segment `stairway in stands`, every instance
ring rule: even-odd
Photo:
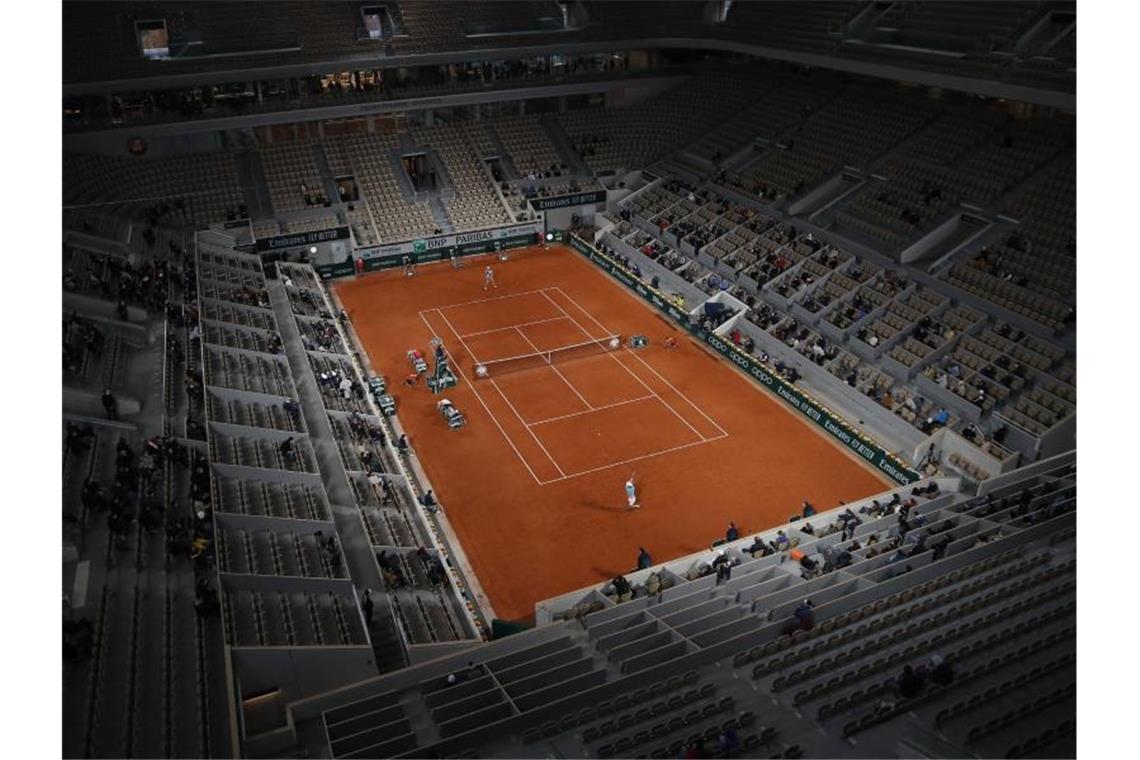
[[[447,213],[446,207],[443,202],[438,193],[431,193],[429,196],[429,205],[434,219],[438,227],[446,234],[450,234],[454,232],[454,227]]]
[[[579,176],[591,176],[592,172],[573,147],[572,142],[561,126],[555,114],[544,114],[539,120],[543,128],[549,136],[552,143],[565,163],[570,167],[572,174]]]
[[[327,415],[282,282],[270,279],[266,284],[292,374],[302,412],[308,426],[309,436],[320,472],[351,578],[359,593],[370,588],[378,600],[382,598],[383,581],[379,574],[372,550],[362,529],[354,498]],[[405,666],[403,652],[393,619],[386,605],[379,603],[374,608],[371,635],[379,673]]]
[[[269,218],[274,215],[264,169],[259,151],[254,150],[245,150],[238,153],[236,163],[239,180],[249,217],[253,219]]]

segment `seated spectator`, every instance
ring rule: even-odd
[[[718,741],[718,750],[726,757],[732,757],[733,753],[739,749],[740,744],[738,736],[735,729],[731,726],[721,731]]]
[[[924,684],[924,674],[917,671],[908,663],[896,683],[896,690],[899,696],[905,699],[913,699],[921,694]]]
[[[469,661],[468,665],[466,669],[454,672],[450,674],[446,677],[446,685],[449,686],[464,682],[472,678],[477,676],[482,672],[481,667],[475,665],[474,661]]]
[[[617,575],[612,581],[616,593],[620,600],[627,595],[632,595],[633,591],[632,586],[628,580],[621,575]]]
[[[954,679],[953,667],[940,654],[935,654],[931,656],[929,666],[930,680],[934,683],[944,687],[949,685]]]

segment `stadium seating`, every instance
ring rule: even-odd
[[[274,143],[261,146],[259,150],[266,177],[274,211],[279,214],[286,213],[322,204],[327,200],[319,172],[313,158],[310,145],[304,141],[293,143]]]
[[[797,195],[828,171],[836,171],[844,165],[863,166],[915,130],[931,117],[930,106],[915,98],[883,97],[880,93],[852,88],[811,115],[786,141],[764,155],[743,173],[732,175],[730,184],[754,196],[785,200]]]
[[[730,581],[715,586],[713,576],[700,574],[649,597],[643,590],[630,601],[571,605],[572,620],[488,645],[473,660],[466,654],[386,678],[341,697],[327,695],[316,718],[331,726],[328,749],[334,756],[379,753],[397,745],[407,755],[436,751],[459,754],[475,746],[482,756],[553,750],[601,757],[626,754],[673,755],[692,743],[715,742],[728,727],[736,729],[745,748],[782,747],[779,752],[835,754],[839,746],[812,726],[873,742],[875,728],[916,714],[966,746],[1006,745],[1027,725],[1037,726],[1035,737],[1071,704],[1071,691],[1054,686],[1053,677],[1073,679],[1075,564],[1070,552],[1072,465],[1061,462],[1043,473],[1011,482],[980,499],[941,495],[916,506],[919,536],[895,534],[893,517],[863,512],[868,503],[849,505],[861,519],[844,570],[797,577],[779,553],[754,559],[741,552],[751,537],[731,547],[735,565]],[[1022,710],[999,721],[977,724],[969,716],[982,702],[1013,693],[1016,684],[1036,695]],[[814,626],[789,634],[783,629],[805,596],[814,603]],[[814,557],[839,547],[829,531],[824,538],[799,535],[798,549]],[[426,745],[399,721],[420,719],[437,726],[440,739]],[[926,674],[917,694],[896,695],[904,665]],[[933,654],[953,670],[950,683],[930,682]],[[748,680],[772,694],[772,703],[757,711]],[[677,577],[682,563],[672,563],[657,573]],[[561,698],[552,705],[545,695],[560,683]],[[407,707],[413,694],[423,706],[412,715]],[[508,698],[518,711],[502,708]]]
[[[449,220],[459,230],[480,229],[509,223],[513,221],[502,202],[497,197],[486,169],[477,153],[460,131],[447,127],[417,129],[413,135],[424,145],[429,146],[438,152],[444,163],[454,188],[454,198],[443,198]]]
[[[92,91],[74,121],[63,159],[64,410],[63,511],[65,562],[64,754],[70,757],[229,755],[312,756],[802,757],[896,754],[904,732],[915,753],[1063,757],[1075,752],[1075,454],[1047,458],[1075,441],[1075,116],[826,70],[838,60],[885,65],[882,77],[932,71],[1048,90],[1051,101],[1075,88],[1075,10],[1067,3],[658,2],[648,9],[614,2],[383,3],[391,20],[378,41],[366,37],[358,3],[282,4],[271,14],[230,3],[145,2],[110,13],[93,3],[65,10],[65,87]],[[348,226],[356,249],[536,219],[528,200],[605,189],[615,198],[575,228],[667,298],[932,479],[877,495],[778,526],[631,574],[628,594],[603,581],[537,605],[534,629],[490,641],[478,587],[414,454],[396,451],[403,425],[378,410],[368,383],[375,372],[333,296],[309,264],[275,262],[276,277],[248,243]],[[141,18],[166,18],[177,55],[163,62],[142,60],[132,23]],[[106,147],[149,124],[141,133],[161,149],[128,158]],[[508,88],[576,85],[522,108]],[[229,86],[220,77],[288,65],[289,76]],[[149,78],[199,74],[211,82],[162,94]],[[420,153],[440,184],[416,187],[402,164]],[[360,116],[319,122],[305,108],[360,106]],[[108,387],[122,411],[100,420],[96,400]],[[359,199],[325,197],[342,177],[352,177]],[[709,295],[731,306],[718,321],[699,316]],[[773,60],[745,63],[744,45],[762,46]],[[580,52],[557,61],[541,50],[566,43]],[[450,66],[403,55],[468,55]],[[946,237],[935,230],[966,215],[971,225]],[[724,549],[732,571],[718,579],[715,549]],[[267,675],[286,656],[297,677]],[[399,98],[400,113],[380,112],[376,102]],[[686,38],[716,43],[675,52]],[[234,120],[198,134],[209,117]],[[806,67],[774,62],[786,50]]]
[[[398,147],[399,141],[394,135],[378,136],[371,135],[326,139],[325,145],[330,167],[337,176],[349,174],[354,175],[370,210],[369,219],[359,215],[355,224],[365,231],[365,236],[373,235],[380,241],[403,240],[429,234],[437,227],[430,210],[425,203],[409,202],[401,192],[390,158],[392,150]]]
[[[174,227],[205,224],[232,216],[243,201],[232,154],[222,152],[178,155],[160,159],[116,158],[88,153],[69,153],[64,155],[64,207],[96,203],[106,211],[128,217],[154,215],[155,222]]]

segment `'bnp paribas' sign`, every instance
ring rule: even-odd
[[[418,254],[441,249],[449,249],[474,243],[480,243],[493,240],[497,237],[510,235],[501,235],[499,230],[482,230],[472,232],[438,237],[429,239],[419,239],[412,242],[411,252]],[[526,227],[521,231],[525,233],[533,231],[531,227]]]
[[[317,230],[301,233],[261,238],[256,239],[257,249],[261,251],[280,250],[279,249],[309,246],[320,243],[349,238],[349,226],[342,226],[329,229]]]
[[[605,189],[560,196],[532,198],[528,201],[532,208],[539,211],[567,207],[605,203],[607,195]]]

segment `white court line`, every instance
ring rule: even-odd
[[[517,325],[513,325],[469,333],[459,336],[462,338],[467,338],[515,329],[521,327],[539,324],[556,321],[561,321],[567,319],[565,316],[558,316],[549,318],[521,323]],[[446,309],[451,307],[442,307]]]
[[[706,444],[724,439],[729,436],[725,435],[700,440],[670,448],[648,453],[643,455],[577,472],[556,479],[541,481],[540,485],[547,485],[589,474],[638,461]]]
[[[723,431],[718,424],[717,428],[722,430],[722,435],[711,438],[705,438],[698,433],[702,440],[696,441],[630,458],[621,461],[592,468],[579,472],[567,474],[563,473],[562,477],[549,480],[542,480],[537,476],[527,460],[521,453],[511,438],[490,408],[480,392],[476,388],[477,383],[469,381],[473,392],[487,414],[531,476],[538,485],[543,486],[575,478],[619,466],[682,450],[722,439],[728,437],[728,433]],[[445,322],[464,348],[471,354],[473,360],[478,361],[474,354],[466,344],[461,336],[450,323],[441,309],[450,308],[467,304],[452,304],[454,305],[422,310],[419,313],[431,335],[438,335],[428,319],[425,312],[430,311],[436,311]],[[540,293],[550,301],[564,316],[559,318],[566,318],[576,325],[584,334],[589,335],[580,324],[546,294],[545,289],[541,289],[517,294],[479,300],[466,303],[480,303],[514,297],[518,295],[526,295],[534,293]],[[635,377],[642,386],[649,390],[651,395],[621,402],[609,406],[617,406],[643,400],[655,398],[667,408],[676,413],[659,395],[653,392],[634,372],[614,356],[614,360],[628,372]],[[603,326],[579,305],[563,292],[563,296],[589,317],[604,330]],[[536,425],[562,418],[558,417],[526,425],[529,432],[531,425]],[[453,365],[458,368],[458,364],[453,354],[445,349]],[[504,399],[510,405],[502,391],[496,385],[496,389]],[[571,416],[593,413],[592,411],[578,412]],[[597,407],[594,411],[597,411],[608,407]],[[555,463],[555,467],[561,472],[561,468]],[[539,442],[540,447],[545,451],[545,447]],[[561,291],[560,288],[552,288]],[[691,402],[687,402],[696,407]],[[550,456],[548,451],[546,456]],[[710,422],[716,423],[710,419]]]
[[[588,411],[594,408],[584,397],[552,363],[546,365],[555,372],[580,400],[586,407]],[[535,353],[539,354],[543,353],[529,338],[519,327],[515,327],[516,332],[534,349]]]
[[[635,379],[667,409],[671,412],[699,438],[703,441],[705,437],[670,405],[666,402],[635,373],[611,352],[606,352],[613,360]],[[588,337],[593,337],[556,302],[544,290],[542,294]]]
[[[497,419],[475,387],[475,383],[471,382],[472,390],[478,400],[516,455],[538,485],[544,485],[544,481],[537,476]],[[438,335],[430,323],[423,311],[419,313],[431,335]],[[450,352],[445,349],[453,365],[458,369],[458,364]],[[457,372],[456,377],[458,382],[459,375]]]
[[[637,402],[656,398],[651,395],[647,395],[639,397],[592,408],[588,410],[562,415],[533,422],[528,424],[532,426],[542,425],[547,423],[580,416]]]
[[[491,381],[492,385],[507,404],[512,411],[558,471],[561,475],[565,476],[564,472],[543,444],[533,432],[508,398],[501,390],[493,378]],[[448,319],[441,309],[437,308],[437,312],[451,331],[458,337],[461,345],[474,357],[473,353]]]
[[[421,311],[439,311],[443,309],[449,309],[467,305],[471,305],[519,297],[543,292],[541,288],[534,290],[526,291],[495,297],[483,298],[465,302],[451,304],[440,307],[432,307]]]
[[[490,381],[518,419],[532,437],[561,475],[566,478],[565,473],[541,441],[522,417],[506,395],[501,390],[493,378]]]
[[[630,353],[667,385],[723,434],[728,435],[726,431],[714,420],[698,406],[682,393],[667,379],[635,352],[631,351]],[[580,311],[588,317],[607,334],[611,334],[606,327],[599,322],[596,318],[557,286],[553,288],[561,294]]]

